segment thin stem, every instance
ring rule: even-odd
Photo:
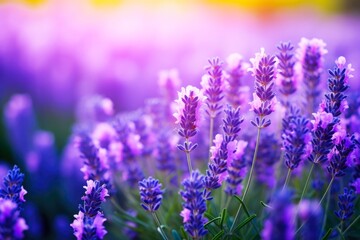
[[[313,163],[310,169],[307,179],[305,183],[305,185],[302,192],[299,202],[301,202],[303,198],[306,191],[307,187],[309,183],[310,178],[314,168],[315,164]]]
[[[152,215],[160,231],[163,238],[163,239],[168,240],[167,236],[166,235],[161,226],[160,220],[159,219],[156,213],[157,212],[152,212]]]
[[[227,200],[225,206],[226,210],[228,208],[232,198],[231,196],[227,196]]]
[[[283,186],[282,190],[283,192],[286,187],[290,179],[290,178],[292,171],[289,167],[287,174],[286,179]]]
[[[331,194],[327,195],[327,200],[324,213],[323,222],[321,230],[322,233],[326,225],[327,215],[330,202],[330,195]]]
[[[259,126],[258,128],[256,142],[255,150],[254,153],[251,167],[248,180],[245,189],[244,193],[241,200],[244,202],[245,198],[250,186],[254,169],[255,164],[257,156],[257,154],[259,146],[260,134],[261,129]],[[230,233],[231,233],[236,223],[238,217],[242,207],[241,203],[237,211],[230,229]],[[260,117],[260,123],[262,119]]]
[[[356,222],[357,221],[360,219],[360,214],[358,217],[357,215],[357,219],[356,217],[353,222],[342,232],[344,236],[345,234]]]
[[[320,207],[322,202],[324,199],[326,195],[330,189],[335,178],[335,176],[333,176],[327,188],[320,201],[318,205],[318,207]]]
[[[185,152],[186,154],[188,166],[190,174],[191,177],[192,174],[192,170],[193,172],[191,162],[190,153],[187,149]],[[189,145],[189,141],[187,137],[186,140],[186,144]]]
[[[209,161],[210,163],[211,156],[211,152],[210,150],[212,146],[213,139],[213,135],[214,121],[214,117],[210,116],[210,122],[209,137]]]

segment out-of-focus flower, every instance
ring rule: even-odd
[[[214,118],[220,114],[222,107],[221,101],[224,97],[223,94],[224,82],[222,70],[222,64],[218,58],[214,58],[208,61],[210,65],[206,67],[207,73],[202,78],[201,84],[203,93],[206,98],[204,102],[206,105],[206,112],[210,118]]]
[[[158,77],[158,83],[159,87],[162,92],[162,94],[168,102],[171,102],[175,100],[176,96],[177,89],[179,89],[181,81],[179,77],[179,74],[177,69],[172,69],[168,70],[164,70],[159,72]]]
[[[298,208],[298,215],[301,221],[304,225],[301,231],[302,239],[317,240],[321,237],[322,231],[321,227],[322,215],[322,208],[318,206],[318,202],[305,199],[300,202]]]
[[[353,215],[354,211],[354,205],[353,200],[354,202],[355,198],[353,190],[349,190],[348,188],[344,188],[344,193],[338,196],[339,199],[338,204],[339,210],[337,211],[335,211],[335,215],[342,221],[346,221],[347,220]]]
[[[245,87],[242,78],[246,75],[246,71],[248,67],[248,63],[244,62],[242,55],[237,53],[233,53],[228,56],[226,60],[226,63],[224,77],[225,81],[224,84],[225,88],[224,89],[226,100],[235,108],[242,106],[247,102],[248,95],[249,89],[246,85]]]
[[[0,239],[21,239],[25,236],[23,232],[28,229],[28,227],[24,219],[19,216],[20,215],[17,204],[10,199],[6,199],[0,198]]]
[[[269,209],[269,216],[264,225],[264,229],[262,231],[261,235],[264,240],[270,240],[285,239],[290,240],[295,238],[295,215],[296,209],[291,202],[291,194],[287,189],[286,191],[278,192],[272,201],[272,208]]]

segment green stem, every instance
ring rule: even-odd
[[[152,215],[157,225],[162,236],[164,240],[168,240],[167,236],[166,235],[161,226],[160,220],[159,219],[156,213],[157,212],[152,212]]]
[[[210,117],[210,122],[209,137],[209,161],[210,163],[211,156],[211,152],[210,150],[212,146],[213,140],[213,135],[214,121],[214,117]]]
[[[318,207],[320,207],[322,202],[324,199],[326,195],[330,189],[335,178],[335,176],[333,176],[327,188],[320,201],[318,205]]]
[[[289,167],[287,174],[286,179],[283,186],[282,190],[283,192],[286,187],[290,179],[291,173],[292,171]]]
[[[327,217],[328,210],[330,202],[330,195],[331,194],[327,195],[327,199],[324,213],[323,222],[321,230],[322,233],[324,229],[325,229]]]
[[[193,171],[191,163],[190,152],[186,150],[185,152],[186,152],[187,161],[190,174],[190,176],[192,175],[192,171]],[[186,140],[186,144],[189,145],[189,142],[187,137]]]
[[[299,204],[302,200],[306,191],[307,187],[309,183],[310,178],[315,165],[313,162],[311,169],[310,167],[310,169],[307,179],[305,183],[305,185],[302,192],[299,202]]]
[[[343,235],[345,235],[345,234],[356,222],[357,221],[360,219],[360,214],[358,217],[357,215],[357,219],[356,217],[353,222],[343,231]]]
[[[261,129],[259,126],[258,128],[256,142],[255,150],[254,153],[251,167],[250,171],[249,176],[246,187],[241,200],[244,202],[245,198],[250,186],[253,174],[254,168],[256,161],[259,146],[260,134]],[[235,217],[230,229],[230,233],[232,233],[232,231],[236,223],[238,217],[242,207],[241,203],[237,210]],[[263,118],[260,118],[260,123],[262,119]]]

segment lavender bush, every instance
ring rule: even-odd
[[[159,81],[163,97],[147,101],[143,108],[130,112],[116,112],[110,99],[97,96],[85,104],[75,125],[63,158],[64,173],[54,172],[54,179],[64,180],[63,188],[77,196],[75,200],[65,194],[61,199],[73,206],[70,210],[75,217],[67,224],[77,239],[300,239],[360,239],[359,208],[360,178],[359,107],[356,100],[360,97],[352,87],[353,69],[342,56],[336,59],[326,59],[326,45],[323,40],[302,38],[297,49],[289,42],[280,43],[276,52],[269,54],[263,49],[247,62],[240,54],[232,54],[224,61],[218,58],[212,58],[201,81],[202,88],[188,85],[181,88],[178,73],[174,70],[161,72]],[[31,142],[36,132],[30,100],[23,96],[24,110],[12,107],[16,99],[12,99],[5,112],[8,130],[13,145],[24,165],[31,167],[35,156],[42,164],[44,160],[38,146]],[[0,222],[7,221],[19,227],[21,233],[13,233],[16,238],[22,238],[27,225],[19,216],[26,191],[21,187],[23,176],[15,166],[5,178],[3,187],[0,191]],[[17,128],[23,118],[32,120],[21,128]],[[82,197],[78,195],[84,185],[85,193]],[[325,69],[327,65],[333,66],[327,73]],[[76,205],[81,199],[81,203],[76,211]],[[1,224],[0,233],[5,229]]]

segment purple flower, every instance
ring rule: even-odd
[[[162,185],[158,180],[151,177],[148,177],[139,182],[139,189],[140,195],[141,205],[145,210],[150,212],[154,212],[160,207],[163,196],[164,191],[161,189]]]
[[[307,144],[310,140],[311,136],[309,132],[308,125],[309,121],[307,119],[300,115],[300,111],[296,109],[291,107],[289,112],[285,118],[284,118],[282,123],[283,127],[283,132],[282,137],[283,141],[284,157],[286,166],[290,169],[293,170],[298,167],[299,163],[307,156],[306,149]]]
[[[290,240],[295,238],[295,215],[296,209],[291,202],[291,196],[290,192],[286,191],[282,191],[277,193],[272,201],[271,207],[269,210],[269,216],[264,225],[264,229],[262,231],[261,235],[264,240],[272,240],[283,239]]]
[[[241,129],[240,126],[243,122],[244,121],[243,117],[240,116],[240,108],[236,108],[228,107],[223,111],[225,112],[225,116],[223,120],[223,128],[225,141],[228,142],[232,141],[236,139]]]
[[[99,180],[103,183],[108,183],[109,179],[109,166],[107,157],[106,150],[102,148],[98,149],[94,144],[91,138],[85,134],[81,134],[78,146],[80,153],[81,151],[81,156],[84,160],[84,166],[80,169],[84,174],[84,179],[87,180],[91,179],[94,180]]]
[[[248,67],[248,63],[243,62],[243,57],[237,53],[233,53],[227,57],[226,61],[226,65],[224,77],[225,80],[224,85],[224,90],[226,98],[229,104],[236,108],[243,105],[247,101],[249,88],[247,86],[243,86],[242,79],[246,74],[246,70]]]
[[[330,158],[329,156],[330,161],[329,165],[327,169],[330,174],[335,177],[341,177],[345,175],[344,171],[347,167],[347,160],[350,155],[355,148],[354,140],[354,136],[350,136],[352,137],[346,137],[342,139],[339,143],[335,145],[334,149],[330,153]]]
[[[280,149],[281,144],[280,143],[274,134],[266,133],[263,138],[260,139],[261,148],[258,149],[257,160],[258,165],[255,169],[256,176],[256,180],[261,183],[271,188],[275,186],[276,179],[275,174],[275,164],[279,161],[281,153]]]
[[[277,102],[273,88],[275,75],[275,57],[266,55],[264,49],[262,48],[260,53],[257,53],[255,57],[250,60],[254,66],[251,68],[249,68],[255,78],[255,92],[253,95],[253,101],[249,103],[251,107],[250,110],[254,111],[257,116],[255,121],[250,121],[253,125],[259,128],[264,128],[270,125],[271,121],[268,119],[263,118],[275,111],[275,105]]]
[[[223,85],[222,66],[221,68],[222,63],[220,62],[219,58],[214,58],[209,61],[210,66],[206,67],[207,73],[202,78],[201,84],[203,89],[204,95],[206,98],[205,103],[207,107],[205,111],[209,116],[210,118],[214,118],[220,114],[222,106],[221,101],[223,98]]]
[[[342,221],[346,221],[348,219],[353,215],[354,211],[354,205],[353,200],[354,202],[355,198],[353,190],[349,190],[346,188],[344,188],[344,193],[338,196],[339,199],[338,204],[339,210],[337,211],[335,211],[335,215]]]
[[[227,186],[225,192],[230,195],[241,195],[242,187],[241,183],[246,176],[248,170],[244,155],[245,149],[248,143],[242,140],[238,141],[235,140],[227,144],[228,151],[227,168],[227,175],[226,180]]]
[[[163,95],[167,101],[167,102],[171,102],[175,100],[176,96],[176,92],[177,90],[180,86],[181,81],[179,77],[179,73],[178,73],[177,69],[171,69],[169,70],[163,70],[159,72],[158,76],[158,85]]]
[[[298,215],[302,223],[304,223],[303,227],[301,231],[302,237],[302,239],[312,240],[316,240],[320,239],[321,235],[322,209],[318,205],[318,201],[303,200],[299,203],[298,210]]]
[[[87,186],[84,186],[85,190],[85,195],[81,198],[83,201],[83,205],[79,205],[79,213],[73,216],[76,218],[70,226],[74,229],[74,234],[77,238],[77,240],[88,239],[102,239],[107,232],[104,227],[103,224],[106,220],[101,212],[101,208],[100,207],[101,203],[106,201],[105,198],[109,196],[108,191],[106,188],[105,184],[101,184],[99,181],[87,180]]]
[[[184,219],[184,226],[185,230],[189,233],[192,238],[198,239],[206,235],[207,231],[204,226],[207,220],[204,216],[206,209],[206,202],[203,196],[204,181],[204,177],[197,169],[191,173],[191,176],[185,179],[182,183],[184,190],[181,190],[180,193],[184,201],[182,205],[184,209],[181,214]]]
[[[155,152],[155,154],[157,162],[157,168],[161,171],[166,171],[173,172],[176,168],[175,159],[176,161],[175,150],[177,141],[178,141],[177,136],[171,135],[166,131],[161,131],[158,136],[157,145]]]
[[[287,43],[282,43],[277,47],[280,52],[278,53],[277,57],[279,61],[278,68],[279,70],[278,75],[276,81],[278,83],[279,87],[279,91],[286,97],[296,92],[298,82],[297,75],[294,68],[295,64],[293,57],[294,56],[292,52],[294,48],[292,44],[289,42]]]
[[[20,172],[20,169],[15,165],[12,170],[9,170],[7,175],[3,178],[3,183],[0,189],[0,198],[4,199],[8,199],[15,203],[18,209],[16,210],[21,210],[22,205],[25,201],[24,196],[27,192],[23,187],[22,185],[24,178],[24,174]]]
[[[360,195],[360,178],[355,179],[351,184],[350,184],[353,189],[354,189],[356,194]]]
[[[297,57],[300,62],[302,66],[302,76],[305,87],[306,99],[309,100],[308,104],[310,104],[309,109],[310,113],[312,113],[314,108],[317,104],[316,102],[316,98],[319,94],[319,90],[317,88],[320,82],[320,78],[323,71],[323,67],[324,61],[323,56],[328,52],[325,48],[326,44],[320,39],[314,38],[310,40],[305,38],[302,38],[299,44],[299,48],[297,50]]]
[[[28,227],[24,219],[19,216],[20,215],[17,204],[9,199],[6,199],[0,198],[0,239],[22,239],[24,236],[23,232],[28,229]]]

